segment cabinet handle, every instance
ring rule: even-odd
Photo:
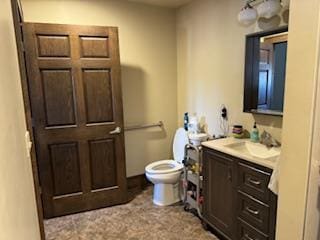
[[[254,215],[258,215],[259,214],[259,210],[255,210],[250,208],[251,207],[246,207],[246,211]]]
[[[261,184],[261,181],[257,180],[254,180],[250,178],[247,180],[252,184],[258,186],[262,185]]]

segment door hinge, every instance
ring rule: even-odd
[[[39,194],[42,195],[42,188],[43,187],[39,186]]]
[[[23,41],[20,42],[21,48],[21,49],[24,53],[25,52],[25,48],[24,43]]]

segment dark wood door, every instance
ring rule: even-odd
[[[204,183],[203,190],[204,188],[204,203],[203,216],[207,222],[213,225],[215,229],[219,229],[223,235],[229,239],[233,238],[234,211],[234,207],[233,172],[233,163],[232,159],[224,157],[214,153],[205,150],[203,159]]]
[[[272,90],[273,66],[273,45],[268,43],[260,43],[260,52],[259,71],[259,75],[258,96],[258,109],[270,109],[271,100],[272,94],[271,95]]]
[[[25,23],[23,27],[32,115],[36,149],[38,161],[44,211],[44,216],[48,218],[113,205],[122,203],[126,201],[126,178],[123,129],[123,121],[119,53],[117,28],[107,27]]]

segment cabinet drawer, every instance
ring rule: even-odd
[[[238,235],[237,240],[269,240],[269,239],[268,235],[266,235],[260,232],[241,220],[238,220]]]
[[[238,194],[238,208],[237,206],[238,215],[241,219],[253,226],[259,230],[265,233],[269,233],[269,219],[270,213],[269,215],[270,210],[269,206],[258,201],[251,197],[246,194],[239,191]]]
[[[270,197],[270,192],[268,188],[269,179],[271,174],[250,166],[243,163],[239,163],[238,182],[238,188],[242,191],[256,198],[261,201],[266,203],[269,201]]]

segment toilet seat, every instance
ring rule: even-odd
[[[180,163],[174,160],[163,160],[155,162],[154,162],[148,165],[145,169],[148,174],[165,174],[174,172],[179,171],[183,168],[183,164]]]
[[[173,152],[174,160],[163,160],[154,162],[147,165],[145,169],[146,173],[151,174],[167,174],[179,171],[182,171],[183,167],[183,163],[184,157],[185,146],[188,142],[188,136],[186,131],[182,128],[181,128],[176,131],[176,132],[173,143]]]

